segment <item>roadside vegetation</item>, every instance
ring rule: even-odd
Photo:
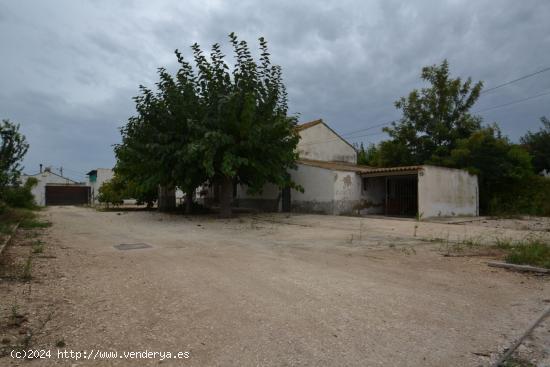
[[[8,120],[3,120],[0,126],[0,235],[10,235],[16,223],[22,228],[32,228],[48,226],[48,223],[38,220],[35,211],[39,209],[36,205],[31,189],[37,184],[36,178],[29,178],[23,185],[20,181],[21,169],[21,162],[29,147],[27,143],[24,135],[20,133],[18,124],[13,123]]]
[[[11,350],[19,350],[28,348],[32,345],[33,335],[43,329],[48,317],[43,321],[39,320],[36,312],[30,312],[29,296],[33,289],[31,285],[35,278],[36,260],[44,256],[45,248],[45,243],[38,238],[42,229],[52,224],[39,218],[38,211],[31,189],[37,184],[37,180],[33,178],[28,179],[22,184],[20,180],[21,170],[21,162],[28,148],[25,137],[19,132],[19,125],[3,120],[0,126],[0,238],[2,246],[0,256],[0,280],[5,283],[5,289],[10,288],[9,294],[13,301],[7,299],[6,294],[1,294],[0,299],[5,302],[0,303],[0,333],[2,337],[0,341],[0,358],[9,356]],[[23,288],[21,283],[29,284]],[[17,224],[17,233],[13,233]],[[6,236],[11,236],[9,243]],[[22,296],[26,293],[27,297]]]
[[[443,243],[441,250],[445,256],[486,256],[502,258],[506,263],[521,265],[527,265],[550,269],[550,243],[544,241],[540,239],[528,239],[517,241],[506,239],[497,239],[495,242],[489,243],[480,239],[470,238],[455,242],[445,241],[441,239],[435,239]]]
[[[539,241],[532,241],[519,245],[515,245],[508,249],[508,253],[505,258],[505,261],[509,263],[523,265],[530,265],[550,269],[550,244]]]

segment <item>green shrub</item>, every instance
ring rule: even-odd
[[[4,200],[6,205],[16,208],[21,208],[32,209],[36,207],[33,194],[32,193],[32,189],[38,182],[37,178],[31,177],[21,186],[7,187],[4,192]]]
[[[124,197],[124,188],[120,185],[118,181],[114,179],[104,182],[100,187],[98,191],[98,201],[107,205],[107,208],[111,204],[115,206],[122,205]]]
[[[524,244],[520,244],[513,246],[505,259],[506,262],[514,264],[538,266],[550,269],[550,245],[539,241],[534,241]]]
[[[519,214],[543,216],[550,216],[550,179],[539,176],[533,175],[521,180],[511,181],[501,185],[497,190],[496,188],[489,193],[488,214],[500,216],[514,214]]]
[[[23,218],[20,222],[19,228],[26,229],[46,228],[51,226],[51,222],[45,221],[41,221],[35,218],[31,217],[27,218]]]

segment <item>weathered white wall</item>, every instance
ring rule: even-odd
[[[358,214],[364,200],[362,187],[361,176],[355,172],[347,171],[333,171],[335,176],[334,185],[334,204],[333,213],[334,215],[347,214]]]
[[[99,193],[99,189],[103,183],[112,179],[114,175],[113,169],[101,168],[97,168],[97,177],[95,182],[91,182],[88,177],[88,184],[91,188],[91,194],[93,203],[96,204],[98,203],[97,197]]]
[[[291,176],[294,181],[306,190],[302,193],[296,190],[291,190],[291,199],[292,211],[330,214],[334,215],[349,214],[358,214],[365,201],[360,175],[351,171],[340,171],[306,165],[298,164],[298,169],[291,172]]]
[[[441,216],[478,215],[478,181],[477,176],[469,174],[467,171],[463,170],[431,166],[424,166],[418,177],[418,195],[419,213],[423,218]]]
[[[353,163],[357,163],[357,154],[354,148],[340,138],[322,123],[316,125],[305,129],[299,132],[301,138],[297,148],[300,158],[306,159],[326,161],[337,161]]]
[[[75,182],[69,179],[52,173],[47,171],[33,175],[21,175],[21,181],[23,185],[26,182],[28,178],[33,177],[38,180],[38,183],[31,191],[34,197],[36,204],[41,206],[45,206],[45,186],[50,183],[59,184],[74,184]]]
[[[385,177],[370,177],[366,179],[366,187],[364,187],[363,196],[365,201],[362,209],[360,214],[384,214],[385,210],[386,188]]]
[[[302,193],[296,190],[291,190],[291,203],[292,211],[333,214],[334,183],[337,178],[332,170],[326,169],[306,165],[298,164],[297,169],[290,171],[291,179],[306,190]]]

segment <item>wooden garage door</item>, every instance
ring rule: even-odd
[[[90,187],[87,186],[57,185],[55,186],[45,186],[45,195],[46,205],[81,205],[89,203],[90,193]]]

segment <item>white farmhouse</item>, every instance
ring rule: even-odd
[[[297,169],[290,172],[292,180],[304,188],[304,192],[288,189],[281,190],[273,185],[266,185],[261,195],[249,195],[245,186],[237,186],[234,195],[234,206],[271,211],[284,211],[346,215],[377,214],[385,215],[433,217],[438,216],[478,216],[478,177],[463,170],[424,165],[420,166],[379,168],[357,165],[357,153],[354,147],[341,137],[320,119],[297,126],[301,139],[297,147],[300,158],[297,163]]]

